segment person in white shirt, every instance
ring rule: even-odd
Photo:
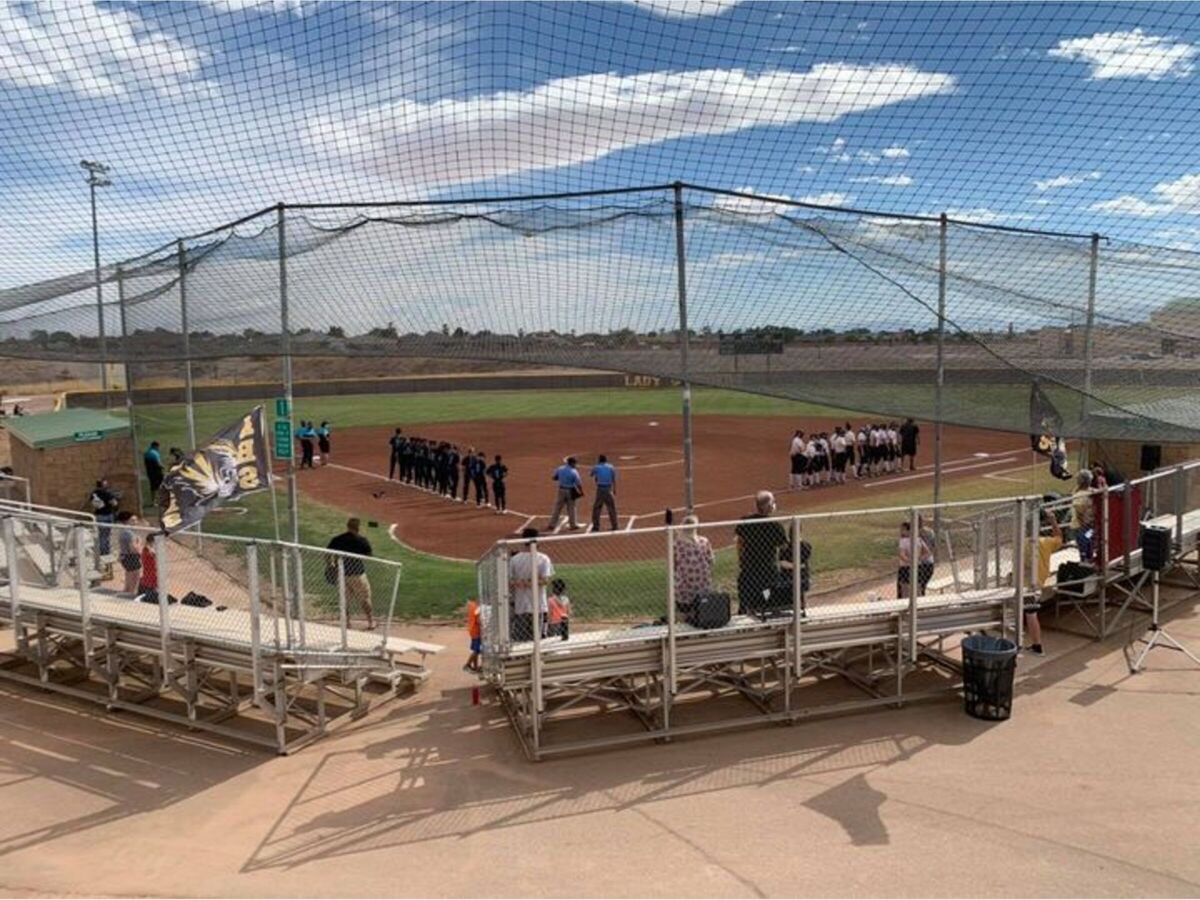
[[[804,477],[806,469],[804,431],[796,430],[790,444],[790,466],[789,489],[794,491],[804,488]]]
[[[893,472],[898,471],[901,461],[900,452],[899,436],[896,423],[892,422],[889,427],[888,432],[889,460],[889,471]]]
[[[521,535],[528,548],[515,554],[509,560],[509,584],[513,607],[511,635],[513,641],[532,641],[534,630],[533,584],[535,565],[532,545],[540,535],[536,528],[525,528]],[[546,621],[549,610],[546,591],[548,583],[556,573],[548,555],[539,551],[536,555],[536,564],[538,595],[543,625]]]
[[[867,428],[864,426],[858,430],[856,441],[857,458],[856,477],[861,479],[864,475],[868,462]]]
[[[807,441],[804,452],[806,461],[806,474],[804,478],[804,483],[811,486],[816,486],[818,474],[817,469],[817,445],[815,435]]]
[[[845,473],[847,461],[846,453],[847,441],[840,428],[835,430],[832,442],[833,468],[833,478],[836,483],[845,484]]]

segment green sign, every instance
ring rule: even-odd
[[[99,431],[93,430],[91,431],[82,431],[73,433],[73,440],[76,442],[93,442],[102,440],[103,434]]]
[[[275,398],[275,414],[277,418],[286,418],[290,417],[290,405],[287,398]]]
[[[292,427],[289,419],[277,419],[274,424],[274,456],[279,459],[293,459]]]

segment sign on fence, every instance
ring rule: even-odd
[[[288,460],[293,459],[293,448],[291,423],[289,419],[277,419],[274,424],[274,454],[276,458]]]
[[[275,414],[277,418],[282,419],[290,418],[291,411],[289,402],[287,398],[275,398]]]

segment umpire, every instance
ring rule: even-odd
[[[613,531],[618,531],[618,517],[615,498],[617,477],[617,473],[615,467],[608,463],[606,455],[600,453],[596,464],[592,469],[590,474],[596,485],[596,494],[592,511],[592,531],[597,532],[601,531],[600,520],[602,509],[607,509],[611,527]]]

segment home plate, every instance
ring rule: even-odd
[[[977,452],[972,455],[976,458],[990,458],[991,454],[986,452]]]
[[[651,421],[648,423],[650,427],[655,427],[659,425],[659,421]]]
[[[622,461],[631,461],[640,458],[636,455],[622,455],[617,458]]]

